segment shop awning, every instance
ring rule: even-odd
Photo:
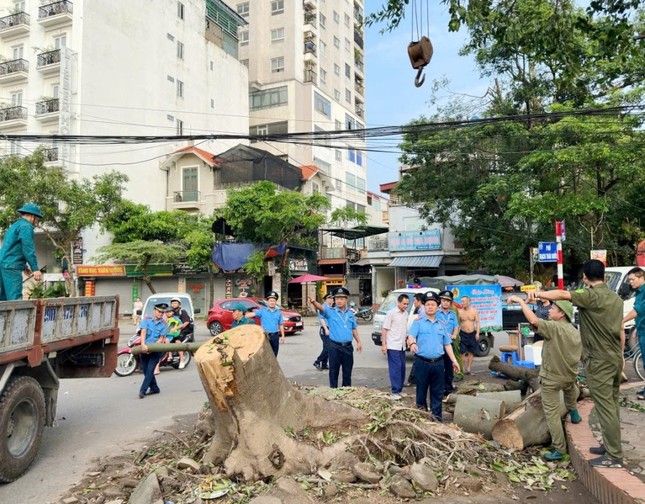
[[[386,226],[357,226],[352,228],[323,228],[319,231],[327,232],[334,236],[349,240],[354,240],[380,234],[387,233],[390,229]]]
[[[364,258],[351,265],[356,266],[365,266],[369,265],[376,266],[385,266],[389,264],[392,258]]]
[[[403,256],[394,258],[389,264],[389,266],[394,267],[426,268],[438,268],[443,258],[443,255],[435,255],[431,256]]]
[[[319,265],[332,265],[345,264],[347,263],[347,259],[332,258],[330,259],[320,259],[318,262]]]

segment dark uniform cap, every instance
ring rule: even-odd
[[[332,292],[328,292],[328,293],[324,295],[323,300],[325,300],[331,298],[333,296]]]
[[[240,303],[232,307],[233,312],[234,311],[240,311],[244,313],[244,312],[248,311],[244,305]]]
[[[423,302],[423,304],[430,300],[434,301],[438,306],[440,304],[440,300],[439,295],[434,292],[430,291],[424,295]]]
[[[453,297],[454,297],[452,292],[448,290],[444,290],[439,293],[439,298],[442,299],[447,299],[451,301],[453,301]]]
[[[266,295],[266,299],[270,299],[272,298],[278,300],[279,298],[279,296],[277,292],[275,291],[271,291]]]
[[[164,303],[160,303],[155,305],[154,304],[154,309],[159,311],[161,312],[165,312],[168,308],[168,304]]]
[[[335,297],[349,297],[350,293],[348,289],[344,287],[338,287],[333,291],[332,295]]]

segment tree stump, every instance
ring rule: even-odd
[[[506,407],[504,401],[494,398],[489,398],[477,396],[459,395],[457,398],[453,419],[454,423],[466,432],[482,434],[486,439],[491,439],[492,430],[497,421],[505,415]]]
[[[492,430],[492,438],[503,446],[510,449],[522,450],[528,446],[548,443],[551,437],[548,428],[545,415],[543,410],[540,391],[538,390],[525,399],[518,408],[495,424]],[[566,408],[561,394],[560,412],[562,416],[566,413]]]
[[[349,427],[362,425],[369,419],[362,411],[318,397],[308,396],[293,388],[284,376],[261,328],[255,325],[243,325],[212,338],[195,353],[195,360],[200,377],[211,404],[211,425],[215,434],[204,458],[205,463],[222,464],[227,475],[249,481],[273,476],[277,477],[302,472],[311,474],[347,448],[348,439],[323,448],[298,441],[287,434],[298,432],[306,428],[341,432]]]

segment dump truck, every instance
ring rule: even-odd
[[[0,302],[0,482],[10,482],[18,478],[26,471],[37,455],[45,426],[53,426],[55,419],[60,378],[110,377],[116,367],[119,335],[118,320],[119,297],[102,297],[59,298]]]

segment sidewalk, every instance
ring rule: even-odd
[[[589,453],[589,448],[599,444],[594,434],[594,430],[598,431],[597,422],[593,413],[593,402],[588,399],[579,403],[579,411],[584,421],[576,425],[566,422],[566,429],[572,463],[580,479],[588,490],[603,504],[636,504],[645,503],[645,412],[631,410],[627,407],[621,407],[621,427],[624,461],[624,469],[602,469],[592,468],[587,461],[596,456]],[[643,387],[643,382],[638,383],[632,382],[624,384],[621,388],[622,393],[635,402],[642,404],[642,401],[636,401],[635,392]],[[589,421],[591,415],[591,427]]]

